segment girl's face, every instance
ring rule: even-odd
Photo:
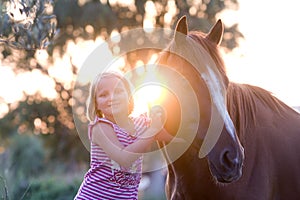
[[[115,77],[102,77],[98,84],[96,91],[96,108],[102,112],[104,116],[110,118],[114,116],[121,115],[128,115],[129,100],[129,96],[126,90],[124,85],[121,80]]]

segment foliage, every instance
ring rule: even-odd
[[[1,175],[0,177],[0,195],[1,193],[0,199],[7,200],[8,200],[8,193],[7,188],[6,181]]]
[[[9,158],[8,162],[8,166],[1,166],[3,167],[7,167],[6,175],[8,188],[13,195],[17,193],[24,193],[28,187],[28,179],[39,176],[43,171],[45,167],[45,152],[42,145],[41,141],[36,136],[30,135],[15,135],[12,139],[10,147],[7,153]]]
[[[10,149],[17,152],[21,151],[23,146],[28,152],[29,150],[26,143],[34,141],[28,140],[30,141],[19,139],[25,136],[16,133],[26,134],[24,133],[32,132],[36,134],[43,134],[39,138],[41,138],[43,150],[47,150],[47,157],[57,161],[69,163],[70,167],[71,167],[76,163],[81,161],[88,162],[88,151],[81,144],[81,142],[77,135],[76,130],[69,128],[67,123],[73,119],[63,121],[67,119],[68,113],[59,113],[55,102],[43,101],[34,101],[28,100],[24,102],[19,102],[18,108],[7,114],[4,119],[0,121],[0,136],[2,136],[3,140],[2,142],[11,137],[14,137],[13,143],[10,143]],[[27,155],[19,155],[20,159]],[[69,107],[69,111],[71,114],[71,107]],[[13,158],[14,160],[18,160],[18,158]],[[27,154],[30,155],[30,152]]]
[[[73,199],[75,196],[77,192],[82,180],[81,179],[83,178],[74,178],[69,181],[65,181],[64,177],[60,177],[49,175],[39,179],[32,180],[32,181],[28,190],[23,199],[34,200],[39,199],[52,200],[50,199],[61,200],[66,200]],[[19,196],[23,196],[23,193],[19,193],[15,197]]]
[[[146,7],[149,2],[153,2],[155,9],[157,9],[156,15],[154,18],[156,27],[164,27],[168,28],[166,25],[165,15],[172,14],[171,26],[169,28],[174,29],[175,23],[180,16],[184,15],[188,15],[189,25],[191,30],[199,30],[208,31],[216,21],[216,14],[227,8],[232,9],[238,9],[238,4],[237,0],[214,0],[200,1],[178,0],[174,1],[160,0],[149,1],[145,0],[135,0],[133,6],[120,1],[115,1],[112,5],[109,0],[107,3],[100,3],[103,1],[95,0],[86,0],[84,5],[80,5],[78,1],[61,0],[56,2],[54,9],[54,13],[57,17],[58,22],[57,26],[61,31],[60,37],[56,42],[57,45],[61,45],[65,44],[64,42],[70,39],[74,40],[79,37],[82,37],[86,39],[92,39],[101,34],[107,38],[113,30],[122,31],[139,27],[143,27],[143,23],[147,16]],[[238,45],[237,39],[243,35],[238,30],[237,24],[235,24],[230,27],[225,27],[225,33],[227,36],[223,41],[223,47],[230,49],[232,49]],[[85,29],[87,25],[93,26],[93,32],[90,32]],[[174,3],[175,11],[170,12],[170,11]],[[138,42],[132,45],[140,46]],[[191,14],[191,8],[193,11]]]
[[[65,169],[63,162],[47,161],[47,152],[42,145],[42,141],[40,136],[28,135],[22,135],[15,135],[12,139],[11,144],[4,154],[0,155],[0,169],[4,169],[3,173],[0,170],[0,191],[5,193],[5,199],[19,199],[23,196],[27,199],[72,199],[79,187],[82,177],[78,178],[73,173],[71,178],[70,175],[55,176],[55,174],[61,174],[71,170],[71,168]],[[2,158],[7,156],[8,158],[5,163],[1,162],[6,160]]]
[[[37,49],[46,48],[52,41],[56,33],[56,17],[51,12],[52,0],[12,0],[8,1],[3,1],[1,4],[2,11],[0,21],[0,35],[1,39],[0,41],[11,47],[19,49],[33,50]]]
[[[44,159],[45,153],[41,142],[36,136],[28,135],[16,135],[13,139],[10,148],[10,169],[13,173],[15,178],[16,177],[21,177],[28,178],[32,176],[36,176],[39,175],[44,167]]]
[[[45,200],[49,199],[64,200],[73,199],[77,192],[82,180],[82,177],[78,178],[78,177],[69,178],[65,176],[60,176],[48,174],[44,176],[39,178],[31,178],[27,181],[28,180],[22,182],[26,182],[26,188],[19,183],[13,186],[11,185],[14,190],[13,194],[9,195],[6,190],[0,198],[6,200],[12,199],[24,199],[28,200],[33,199],[33,200],[38,199],[45,199]]]
[[[0,167],[1,169],[0,174],[3,174],[3,184],[6,191],[10,190],[10,191],[14,192],[18,190],[24,191],[24,187],[26,190],[27,184],[27,179],[38,176],[42,172],[44,168],[44,164],[45,152],[42,145],[41,141],[35,136],[31,135],[15,135],[11,140],[10,144],[10,148],[4,153],[0,156],[1,161],[5,161],[0,163]]]

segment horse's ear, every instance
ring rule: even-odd
[[[221,20],[219,19],[216,23],[211,29],[209,33],[207,34],[206,38],[207,38],[211,41],[218,45],[220,44],[222,39],[224,30],[224,26]]]
[[[186,16],[182,16],[177,23],[174,36],[176,42],[180,41],[182,37],[182,36],[186,36],[188,32],[188,29],[187,20]]]

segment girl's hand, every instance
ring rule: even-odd
[[[150,111],[150,117],[152,122],[151,123],[150,127],[157,129],[158,131],[157,133],[163,129],[166,119],[166,113],[162,106],[157,105],[155,106],[153,106]]]
[[[168,143],[171,141],[176,142],[185,142],[185,140],[181,138],[177,138],[172,135],[166,130],[163,128],[166,121],[166,113],[163,107],[156,105],[157,106],[153,106],[150,111],[150,116],[152,119],[152,125],[155,127],[159,128],[159,130],[155,135],[155,140]]]
[[[153,138],[154,140],[155,135],[156,135],[163,129],[165,121],[164,118],[165,115],[164,110],[161,106],[156,106],[152,108],[151,107],[150,114],[151,121],[150,125],[146,131],[141,135],[140,134],[140,138]]]

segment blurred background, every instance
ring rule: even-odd
[[[81,131],[75,128],[72,106],[82,101],[80,92],[74,95],[73,91],[78,73],[85,60],[91,51],[108,39],[135,28],[152,28],[157,27],[173,29],[178,18],[186,14],[190,30],[201,30],[206,33],[220,17],[225,24],[225,32],[221,47],[221,51],[224,57],[229,77],[232,81],[253,84],[265,88],[286,103],[296,109],[300,107],[299,76],[300,63],[298,54],[300,30],[297,26],[300,13],[298,11],[297,0],[278,1],[214,0],[163,0],[159,1],[141,0],[17,0],[7,1],[3,0],[1,2],[0,31],[0,199],[73,199],[89,166],[89,146],[83,144],[77,132],[85,132],[87,120],[79,118]],[[140,190],[140,199],[146,200],[155,199],[165,199],[164,192],[165,168],[153,172],[145,173]],[[126,71],[150,62],[153,55],[137,51],[125,56],[119,70]],[[84,115],[85,107],[77,107],[74,111],[77,116]],[[157,160],[147,160],[144,165],[156,165]],[[138,71],[137,76],[143,76],[144,71]],[[141,41],[137,39],[135,46],[141,45]]]

